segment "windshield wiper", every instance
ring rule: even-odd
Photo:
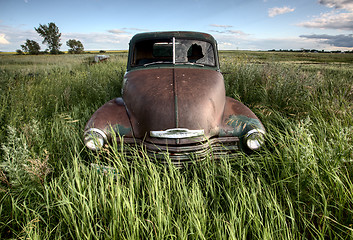
[[[155,62],[147,63],[143,65],[145,67],[150,65],[159,64],[166,64],[164,63],[169,64],[173,63],[171,62],[161,61],[157,61]]]
[[[188,65],[199,66],[203,67],[206,65],[198,63],[184,62],[180,62],[182,63],[177,63],[174,65]],[[157,61],[155,62],[147,63],[143,65],[145,67],[150,65],[161,64],[172,64],[172,62],[161,61]]]

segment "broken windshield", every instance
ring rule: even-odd
[[[136,43],[134,50],[132,65],[135,66],[147,66],[155,64],[175,63],[176,64],[194,64],[199,65],[215,66],[215,55],[213,47],[209,42],[202,41],[198,40],[182,39],[160,39],[158,40],[146,40]]]
[[[203,41],[193,40],[187,40],[177,39],[175,44],[176,48],[175,49],[176,63],[194,63],[207,65],[211,66],[215,66],[215,58],[213,48],[211,44],[207,42]]]

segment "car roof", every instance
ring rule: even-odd
[[[136,34],[130,41],[130,45],[135,45],[133,44],[142,40],[152,39],[165,38],[170,38],[174,37],[179,38],[187,38],[201,40],[207,41],[216,44],[216,40],[209,34],[200,32],[186,31],[169,31],[165,32],[149,32]]]

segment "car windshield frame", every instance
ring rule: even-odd
[[[174,37],[170,38],[146,39],[135,43],[132,56],[131,67],[144,67],[163,64],[184,65],[204,66],[213,67],[217,66],[215,47],[212,43],[204,40],[185,38],[179,38]]]

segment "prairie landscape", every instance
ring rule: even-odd
[[[225,158],[217,162],[210,157],[201,162],[182,169],[152,163],[147,155],[136,152],[132,160],[126,159],[121,148],[114,145],[100,155],[90,152],[84,147],[82,136],[85,123],[98,108],[110,99],[121,96],[121,88],[127,60],[127,52],[105,53],[110,56],[108,61],[97,64],[89,64],[94,55],[86,54],[40,55],[36,56],[0,54],[0,239],[353,239],[353,54],[328,53],[220,51],[221,70],[224,74],[227,95],[241,101],[253,110],[263,123],[268,133],[265,147],[251,155],[240,153],[237,158]],[[91,167],[90,163],[109,165],[111,170],[104,174]]]

